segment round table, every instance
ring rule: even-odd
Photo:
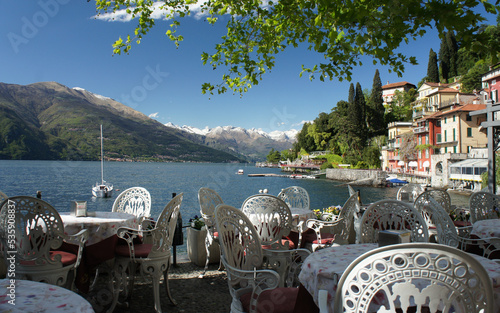
[[[12,284],[10,279],[0,279],[0,289],[3,291],[0,294],[0,312],[7,312],[84,312],[93,313],[94,311],[90,303],[79,295],[65,288],[57,286],[39,282],[24,280],[16,280]]]
[[[472,227],[471,234],[475,235],[481,238],[498,237],[500,237],[500,219],[487,219],[483,220],[479,220],[472,224]]]
[[[138,221],[137,217],[131,214],[120,212],[93,212],[96,216],[78,217],[72,215],[68,212],[64,212],[60,213],[64,226],[65,234],[75,234],[83,229],[87,229],[89,233],[89,237],[86,243],[87,246],[100,242],[116,234],[117,229],[120,227],[128,227],[136,229],[138,228]]]

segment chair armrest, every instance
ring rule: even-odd
[[[88,240],[89,234],[87,229],[82,229],[81,231],[76,234],[72,235],[66,235],[64,236],[64,240],[68,243],[73,244],[78,246],[77,261],[76,259],[75,266],[76,269],[79,266],[86,241]]]
[[[306,221],[306,227],[314,230],[319,241],[320,239],[321,241],[321,230],[325,227],[333,227],[335,228],[340,225],[344,223],[344,219],[340,218],[333,221],[326,221],[314,219],[310,219]]]
[[[226,269],[228,277],[230,292],[233,298],[239,300],[240,296],[249,292],[251,292],[250,308],[256,308],[260,294],[264,291],[274,289],[279,286],[280,277],[278,273],[272,270],[264,269],[244,270],[236,268],[228,264],[223,255],[221,260]]]
[[[300,249],[280,250],[274,250],[264,249],[263,251],[264,259],[263,266],[276,272],[281,276],[284,276],[281,279],[282,285],[289,287],[297,287],[299,284],[298,276],[300,273],[302,265],[305,260],[311,253],[309,250],[301,248]]]
[[[155,228],[156,229],[145,230],[135,229],[127,227],[120,227],[117,231],[117,236],[120,238],[125,240],[129,248],[131,258],[135,261],[135,253],[134,244],[133,240],[138,237],[142,235],[143,236],[146,234],[151,233],[157,229]]]

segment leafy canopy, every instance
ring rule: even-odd
[[[207,18],[208,23],[213,24],[219,21],[226,21],[227,34],[215,46],[215,53],[202,52],[202,64],[210,64],[214,68],[221,67],[225,69],[221,82],[216,85],[207,82],[202,85],[202,92],[223,93],[229,90],[238,93],[246,92],[250,87],[258,84],[264,74],[270,71],[275,65],[275,56],[288,47],[303,45],[308,49],[323,55],[325,61],[310,67],[302,66],[302,73],[309,73],[312,80],[317,75],[321,81],[336,78],[350,81],[353,68],[362,65],[361,56],[366,55],[372,57],[374,64],[386,65],[401,77],[407,63],[416,64],[416,58],[396,51],[401,45],[424,35],[429,27],[435,27],[441,35],[447,30],[455,32],[457,39],[464,43],[472,42],[479,24],[485,20],[475,9],[482,4],[487,12],[495,14],[496,8],[486,0],[430,0],[426,1],[414,0],[397,1],[391,0],[367,0],[363,1],[349,0],[271,0],[267,1],[251,0],[207,0],[199,3],[193,0],[166,0],[158,2],[151,0],[95,0],[98,14],[125,11],[138,21],[133,36],[128,35],[126,40],[118,39],[114,44],[114,54],[129,53],[133,42],[139,43],[155,25],[154,13],[160,10],[165,19],[172,21],[166,34],[177,46],[184,38],[176,33],[181,18],[192,14],[192,6],[196,5]]]

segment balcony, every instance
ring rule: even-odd
[[[415,128],[414,127],[414,132],[415,134],[424,133],[429,131],[429,127],[427,126],[423,126]]]

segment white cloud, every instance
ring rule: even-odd
[[[103,13],[93,16],[93,18],[109,22],[129,22],[133,19],[131,14],[127,13],[126,9],[122,9],[115,12]],[[157,2],[153,5],[154,9],[151,15],[152,19],[166,19],[165,15],[170,15],[168,11],[160,8],[165,3],[161,2]],[[200,19],[206,16],[208,16],[208,12],[201,12],[201,3],[190,4],[191,15],[196,19]]]
[[[150,114],[149,117],[155,119],[159,117],[159,112],[157,112]]]
[[[306,123],[311,123],[314,121],[308,120],[302,120],[302,121],[298,123],[292,124],[292,127],[301,126],[305,124]]]

